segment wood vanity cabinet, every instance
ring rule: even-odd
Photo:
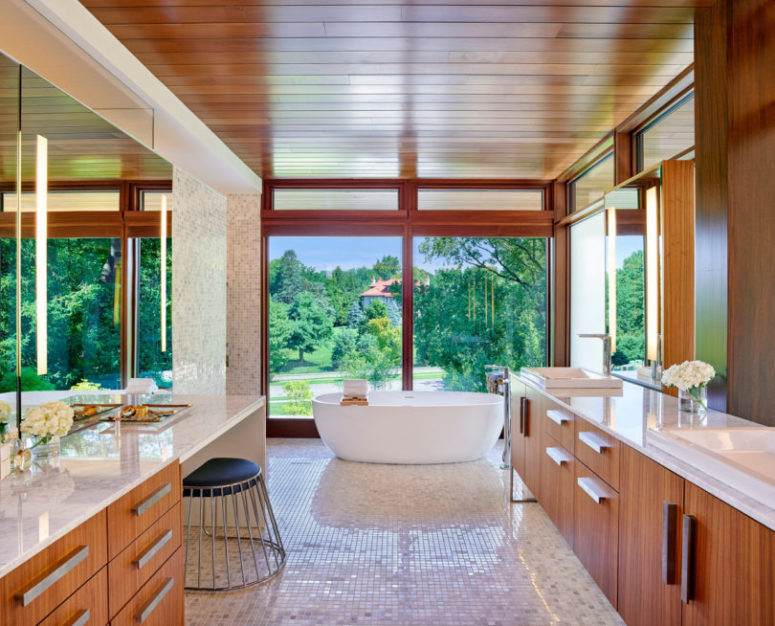
[[[618,611],[629,626],[650,626],[656,624],[664,626],[681,626],[680,574],[681,570],[681,518],[683,511],[684,480],[680,477],[628,446],[622,445],[620,455],[618,593]]]
[[[775,533],[752,519],[691,483],[685,480],[682,552],[688,557],[681,567],[681,592],[683,603],[683,624],[690,626],[702,624],[744,624],[748,626],[775,625]]]
[[[0,625],[8,626],[76,624],[137,623],[145,616],[143,623],[173,626],[184,623],[183,600],[182,513],[180,464],[171,463],[82,524],[27,560],[0,580]]]
[[[611,603],[617,606],[618,542],[619,520],[619,494],[613,488],[577,459],[574,465],[575,474],[574,507],[574,552]]]
[[[572,453],[545,431],[542,438],[542,451],[540,476],[541,482],[540,492],[542,496],[540,503],[542,507],[572,549],[574,544],[574,502],[575,458]]]
[[[512,385],[512,445],[511,449],[513,469],[517,471],[526,487],[539,499],[540,483],[541,445],[541,413],[544,402],[543,397],[534,390],[521,384]]]
[[[775,532],[725,503],[533,389],[518,382],[512,385],[512,463],[517,472],[595,581],[629,626],[697,626],[705,624],[759,626],[775,626]]]
[[[37,624],[106,565],[107,559],[106,516],[103,510],[23,563],[4,577],[5,592],[2,601],[2,623],[12,625]]]

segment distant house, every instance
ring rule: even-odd
[[[391,286],[396,284],[401,285],[401,278],[394,278],[386,280],[379,280],[372,276],[372,282],[367,290],[360,294],[364,308],[368,307],[373,301],[378,300],[386,303],[393,299],[395,294],[390,291]]]
[[[399,278],[394,278],[387,280],[379,280],[372,276],[372,282],[368,289],[359,295],[362,300],[363,308],[368,307],[372,301],[377,300],[384,302],[386,304],[395,297],[395,293],[391,290],[391,286],[396,285],[401,285],[403,281]],[[430,276],[426,276],[425,281],[416,281],[414,286],[418,287],[424,284],[426,286],[430,284]]]

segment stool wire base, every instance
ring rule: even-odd
[[[185,553],[185,589],[194,591],[213,592],[240,590],[266,582],[279,573],[285,563],[286,554],[261,472],[252,478],[234,483],[215,486],[197,486],[184,484],[184,497],[188,499],[189,508],[186,522]],[[198,526],[192,526],[192,519],[198,503]],[[235,559],[240,561],[232,577],[232,566]],[[233,527],[229,526],[228,517],[233,513]]]

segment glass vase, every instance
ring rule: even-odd
[[[48,461],[55,460],[59,457],[60,443],[60,438],[56,436],[51,436],[47,437],[33,437],[33,441],[29,448],[34,459],[42,461]]]
[[[707,386],[695,387],[685,391],[678,389],[679,411],[689,413],[693,415],[704,416],[707,412]]]

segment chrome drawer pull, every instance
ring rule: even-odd
[[[556,447],[546,447],[546,453],[558,466],[562,466],[562,463],[571,461],[572,457],[566,452],[560,448]]]
[[[83,609],[80,613],[73,621],[69,622],[68,626],[83,626],[89,622],[90,617],[90,613],[89,609]]]
[[[558,425],[561,426],[565,423],[570,421],[570,418],[566,414],[561,411],[557,410],[549,410],[546,412],[546,416]]]
[[[54,569],[25,591],[15,597],[22,602],[22,606],[27,607],[39,596],[49,589],[53,585],[72,570],[79,564],[86,559],[89,553],[89,546],[79,546],[70,553],[55,564]]]
[[[610,448],[611,444],[595,433],[588,431],[583,431],[578,434],[579,440],[598,453],[602,453],[606,448]]]
[[[578,477],[577,482],[578,486],[593,500],[597,503],[600,504],[602,500],[610,498],[609,494],[598,486],[597,481],[591,478],[585,477]]]
[[[161,602],[173,586],[174,584],[174,578],[170,577],[159,591],[135,616],[135,621],[142,623],[148,618]]]
[[[132,509],[135,516],[140,516],[165,496],[171,492],[171,483],[167,483],[141,503]]]
[[[133,561],[133,563],[138,569],[142,569],[173,536],[172,530],[170,529],[163,535],[152,545],[145,550],[138,558]]]

